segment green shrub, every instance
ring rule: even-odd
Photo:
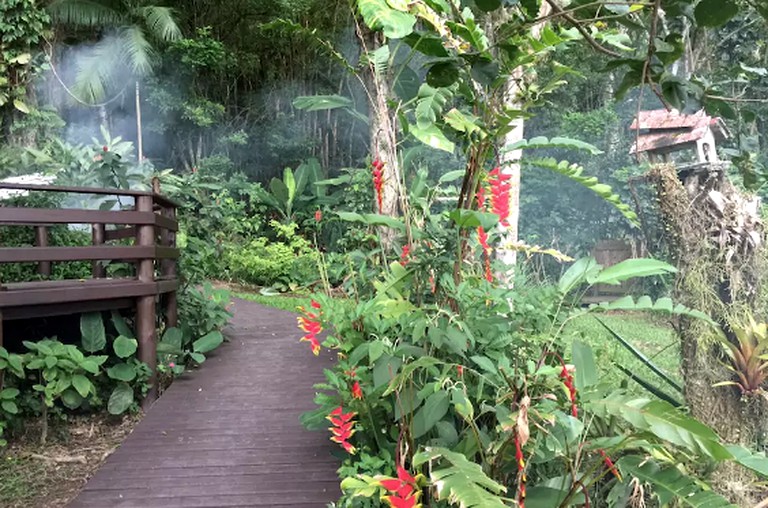
[[[317,266],[318,256],[309,241],[296,234],[297,225],[293,223],[284,225],[272,220],[271,225],[274,229],[280,241],[271,241],[264,236],[252,240],[244,245],[231,244],[227,246],[225,259],[231,279],[243,283],[265,286],[276,286],[280,288],[293,289],[311,284],[319,279]]]

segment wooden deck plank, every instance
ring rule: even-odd
[[[301,332],[296,328],[294,314],[260,306],[254,303],[236,300],[232,324],[227,332],[230,340],[208,359],[200,369],[185,373],[150,409],[142,422],[87,483],[70,508],[115,507],[145,508],[265,506],[286,507],[324,507],[338,498],[340,494],[336,472],[340,462],[333,454],[338,452],[324,432],[305,431],[299,422],[300,413],[313,409],[314,383],[322,381],[322,368],[331,365],[330,358],[315,358],[305,345],[298,342]]]

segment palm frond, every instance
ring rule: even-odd
[[[181,31],[176,22],[173,10],[167,7],[155,6],[148,6],[140,8],[139,12],[145,23],[148,32],[157,39],[165,41],[172,41],[180,39],[182,35]]]
[[[112,37],[107,37],[96,44],[85,54],[80,57],[77,62],[77,70],[75,78],[75,83],[72,89],[73,94],[83,102],[94,104],[104,100],[108,91],[114,80],[114,74],[115,56],[118,52],[117,41]]]
[[[140,27],[134,25],[123,28],[120,32],[119,37],[122,56],[129,67],[138,75],[144,75],[149,73],[152,68],[152,60],[154,53],[152,46],[146,38],[144,32]]]
[[[105,4],[96,0],[54,0],[48,7],[48,11],[55,23],[67,25],[95,27],[118,26],[126,22],[127,19],[124,13]]]

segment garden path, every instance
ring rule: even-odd
[[[235,507],[256,506],[324,507],[329,502],[337,500],[340,494],[336,472],[338,461],[329,453],[334,449],[326,433],[305,431],[299,422],[299,414],[313,408],[313,384],[322,380],[322,367],[331,365],[331,357],[313,357],[307,344],[297,341],[301,337],[294,314],[242,300],[234,300],[234,316],[226,333],[231,340],[213,353],[199,370],[187,373],[176,381],[150,409],[128,438],[106,461],[71,504],[71,508]]]

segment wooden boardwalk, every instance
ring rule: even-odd
[[[329,357],[313,357],[307,344],[298,342],[301,334],[296,325],[296,315],[236,299],[233,319],[227,333],[231,340],[214,353],[198,371],[185,373],[151,408],[133,432],[88,482],[78,497],[70,504],[70,508],[94,508],[129,507],[143,508],[263,506],[286,507],[322,507],[338,499],[340,493],[336,473],[340,462],[330,454],[335,448],[327,433],[305,431],[299,423],[299,414],[313,408],[313,384],[321,380],[323,367],[331,365]]]

